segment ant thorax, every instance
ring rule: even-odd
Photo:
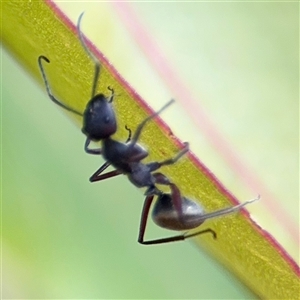
[[[134,144],[128,143],[128,144],[121,142],[115,140],[111,138],[107,138],[102,140],[102,151],[103,157],[115,167],[121,170],[126,173],[132,169],[127,166],[134,162],[138,162],[148,156],[148,152],[140,145],[136,143]]]

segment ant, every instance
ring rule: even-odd
[[[148,241],[144,241],[144,235],[150,207],[155,194],[158,198],[153,211],[153,219],[156,224],[162,227],[171,229],[180,230],[196,228],[206,219],[233,212],[241,208],[254,200],[236,206],[211,213],[205,214],[203,210],[197,203],[182,196],[176,184],[170,181],[163,173],[155,172],[163,166],[175,164],[179,159],[189,151],[189,144],[184,142],[184,148],[179,151],[175,157],[158,162],[156,161],[145,164],[141,161],[148,156],[148,152],[137,142],[146,124],[157,116],[174,102],[174,100],[169,101],[159,110],[142,121],[137,127],[133,135],[130,129],[125,125],[125,129],[130,133],[125,143],[114,140],[111,136],[117,131],[117,123],[115,113],[112,104],[115,95],[113,88],[107,87],[111,94],[108,98],[103,93],[96,94],[96,90],[100,73],[101,64],[98,60],[87,47],[80,26],[83,13],[78,18],[77,29],[80,42],[84,50],[94,63],[95,67],[91,98],[87,104],[83,113],[76,110],[62,103],[52,94],[44,68],[43,62],[51,63],[49,59],[42,55],[38,57],[38,62],[49,98],[56,104],[60,106],[66,110],[83,117],[83,122],[82,131],[86,136],[84,147],[85,153],[96,155],[102,155],[106,161],[90,178],[91,182],[99,181],[122,174],[127,175],[129,180],[138,188],[146,187],[144,207],[142,212],[140,225],[138,242],[145,245],[162,243],[183,240],[190,237],[208,232],[212,233],[214,238],[216,238],[216,233],[210,229],[203,230],[192,234]],[[170,187],[171,194],[163,193],[156,187],[156,184],[166,185]],[[92,141],[97,142],[101,141],[102,148],[90,148],[89,146]],[[111,164],[115,170],[102,174]]]
[[[181,218],[174,207],[171,194],[163,193],[159,194],[153,209],[152,210],[152,220],[160,227],[176,231],[189,230],[199,227],[205,220],[240,211],[243,207],[260,199],[260,195],[255,198],[238,205],[222,209],[209,213],[205,213],[203,208],[196,202],[180,195],[179,189],[178,191],[181,201],[183,217]],[[144,236],[148,217],[151,205],[155,195],[148,195],[145,199],[140,222],[140,227],[139,231],[138,242],[145,245],[149,245],[180,241],[206,233],[211,233],[214,239],[218,238],[216,232],[210,228],[192,233],[185,233],[180,235],[152,240],[144,241]]]

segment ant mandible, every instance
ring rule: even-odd
[[[180,218],[184,218],[182,208],[181,198],[179,190],[176,185],[169,180],[164,174],[155,171],[166,165],[171,165],[177,162],[183,155],[189,151],[189,146],[186,142],[184,147],[175,157],[158,162],[157,161],[144,164],[141,161],[148,156],[148,152],[137,142],[146,124],[158,115],[175,101],[173,100],[169,101],[160,110],[146,118],[138,126],[132,137],[131,130],[126,127],[129,132],[129,137],[125,143],[114,140],[110,137],[117,131],[117,125],[115,113],[112,104],[114,97],[114,90],[108,86],[111,94],[108,98],[103,93],[96,94],[96,90],[100,73],[100,64],[97,58],[91,53],[86,44],[80,28],[82,13],[78,19],[77,30],[82,47],[95,64],[94,78],[93,82],[91,100],[87,103],[85,111],[82,113],[64,104],[53,95],[50,88],[43,65],[43,61],[50,63],[49,59],[42,55],[38,57],[38,62],[40,70],[42,74],[48,95],[52,101],[66,110],[83,117],[83,124],[82,131],[86,136],[86,141],[83,149],[89,154],[102,155],[106,161],[90,178],[90,182],[94,182],[102,180],[122,174],[127,175],[130,181],[139,188],[143,187],[147,188],[145,195],[148,196],[162,193],[156,188],[156,184],[167,185],[171,188],[172,201],[177,212]],[[101,141],[102,147],[97,149],[89,148],[91,141],[97,142]],[[102,174],[102,172],[110,165],[114,166],[115,170]]]

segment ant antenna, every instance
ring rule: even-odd
[[[45,62],[50,63],[50,60],[46,57],[42,55],[38,57],[38,62],[39,66],[46,88],[49,98],[55,103],[68,111],[72,112],[80,116],[83,116],[83,114],[70,107],[67,106],[62,103],[57,99],[55,97],[52,93],[46,76],[43,65],[42,64],[42,60],[47,61]]]
[[[88,55],[93,61],[95,65],[95,70],[93,83],[92,90],[91,98],[93,98],[95,95],[98,81],[100,72],[100,68],[101,66],[98,60],[94,55],[89,49],[85,42],[85,40],[80,28],[81,20],[84,14],[84,12],[82,12],[79,17],[77,25],[77,29],[79,37],[79,39],[83,48]]]

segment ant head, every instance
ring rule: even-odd
[[[97,141],[102,139],[107,138],[116,132],[117,128],[115,113],[113,109],[112,104],[108,100],[103,94],[98,94],[91,99],[88,103],[84,112],[83,117],[83,124],[82,131],[86,136],[92,140]]]

